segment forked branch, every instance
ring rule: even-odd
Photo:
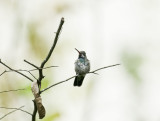
[[[36,65],[29,63],[31,62],[25,61],[26,62],[31,65],[37,68],[39,72],[39,77],[37,81],[38,87],[39,85],[39,91],[41,87],[41,82],[44,77],[43,72],[44,65],[45,65],[51,56],[56,45],[61,31],[62,27],[64,23],[64,18],[62,17],[57,31],[56,34],[54,41],[51,48],[50,49],[49,53],[48,54],[44,60],[42,62],[40,66],[41,67],[34,66]],[[37,110],[38,106],[37,108],[35,100],[33,101],[34,105],[34,109],[32,119],[32,121],[35,121],[36,119],[36,115],[38,108]],[[40,91],[39,92],[40,94]]]
[[[0,118],[0,120],[1,120],[10,114],[15,112],[16,111],[17,111],[24,107],[24,106],[19,107],[21,108],[14,108],[16,109],[6,114]]]
[[[23,76],[33,82],[33,80],[29,77],[22,73],[14,69],[13,69],[1,61],[1,60],[0,58],[0,63],[4,66],[11,70],[12,71],[13,71]],[[5,73],[7,71],[4,71],[1,75]]]
[[[32,116],[32,114],[27,111],[26,111],[20,108],[25,107],[23,106],[19,108],[12,108],[4,107],[0,107],[0,108],[7,109],[12,109],[19,110],[28,114]]]

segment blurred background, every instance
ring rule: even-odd
[[[34,69],[23,61],[25,59],[37,65],[39,65],[46,56],[53,42],[61,17],[65,17],[65,22],[56,47],[51,57],[46,66],[54,65],[59,67],[47,69],[44,72],[45,77],[42,83],[42,89],[47,87],[52,84],[62,81],[74,75],[75,75],[74,66],[74,61],[78,58],[78,54],[73,48],[86,51],[87,56],[91,63],[91,70],[114,64],[120,63],[122,65],[98,71],[99,75],[91,74],[87,75],[81,88],[73,87],[73,83],[74,79],[56,86],[46,91],[42,95],[42,100],[46,110],[46,117],[41,121],[160,121],[160,60],[160,1],[158,0],[70,0],[0,0],[0,59],[14,69]],[[0,91],[15,89],[26,88],[26,90],[6,93],[0,93],[0,107],[17,107],[25,106],[23,109],[31,113],[33,112],[33,96],[31,90],[31,82],[25,78],[13,72],[10,72],[0,76]],[[31,116],[21,111],[17,111],[2,119],[5,121],[31,121]],[[0,109],[0,117],[13,110]],[[0,64],[0,73],[7,69]],[[38,77],[36,70],[33,74]]]

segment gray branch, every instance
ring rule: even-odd
[[[76,74],[75,76],[73,76],[65,80],[52,85],[46,88],[39,92],[41,93],[51,88],[52,88],[52,87],[65,82],[68,81],[77,76]],[[93,71],[88,72],[87,74],[93,73],[96,74],[98,73],[94,73],[100,70],[105,69],[111,67],[121,65],[119,64],[113,64],[115,65],[104,66],[106,67],[99,68]]]
[[[21,91],[26,89],[16,89],[14,90],[1,91],[0,93],[10,92],[15,91]]]
[[[21,108],[14,108],[16,109],[6,114],[0,118],[0,120],[1,120],[10,114],[15,112],[16,111],[17,111],[24,107],[24,106],[19,107]]]
[[[13,69],[1,61],[1,60],[0,58],[0,63],[4,66],[13,71],[25,77],[31,81],[33,82],[33,80],[29,77],[22,73],[14,69]],[[4,71],[1,75],[5,73],[7,71]]]
[[[34,108],[32,116],[32,121],[36,121],[37,108],[35,101],[33,99]]]
[[[24,112],[30,115],[33,115],[30,113],[24,110],[21,109],[22,107],[21,108],[8,108],[8,107],[0,107],[0,108],[3,108],[3,109],[16,109],[16,110],[19,110],[23,112]],[[24,106],[23,106],[24,107]]]
[[[33,64],[30,62],[26,60],[23,61],[30,65],[36,68],[37,69],[39,69],[39,67],[34,64]]]

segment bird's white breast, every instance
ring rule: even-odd
[[[82,61],[81,62],[78,58],[75,63],[75,69],[76,73],[82,75],[88,73],[90,70],[90,65],[89,60]]]

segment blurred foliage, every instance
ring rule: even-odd
[[[122,61],[123,65],[125,68],[128,74],[132,76],[132,78],[133,78],[138,82],[142,81],[141,80],[141,76],[139,72],[140,66],[142,65],[143,59],[141,55],[137,53],[126,51],[123,52],[121,58],[122,56]]]
[[[23,91],[18,91],[18,94],[25,97],[29,97],[32,96],[31,91],[31,85],[27,85],[25,88],[24,86],[25,90]]]
[[[60,117],[60,113],[57,112],[49,116],[45,117],[43,121],[53,121],[57,118]]]
[[[33,54],[37,57],[41,58],[40,59],[45,57],[47,53],[47,47],[48,47],[45,41],[42,36],[39,36],[41,35],[37,32],[38,26],[38,25],[31,23],[33,24],[29,24],[28,27],[28,34],[29,44]]]
[[[54,9],[54,11],[55,9],[57,13],[61,13],[69,9],[70,7],[70,5],[66,3],[62,3],[64,4],[57,4]]]
[[[41,89],[47,88],[49,86],[50,82],[48,79],[44,79],[42,80]]]

